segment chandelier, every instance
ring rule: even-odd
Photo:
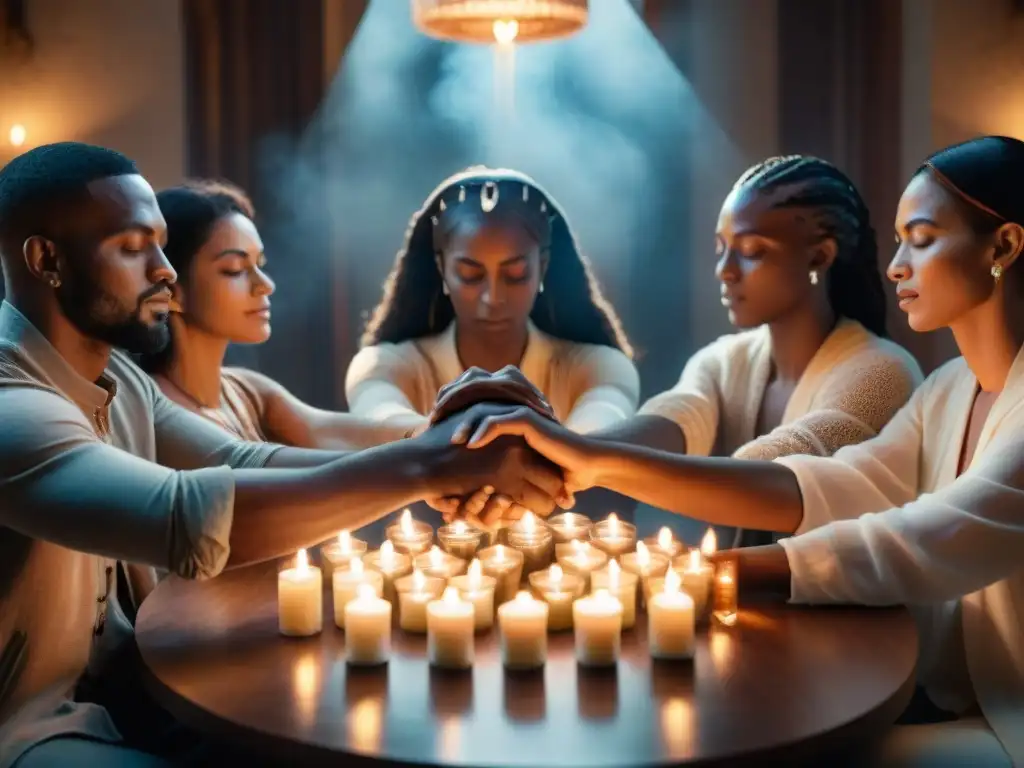
[[[581,30],[588,22],[588,0],[412,0],[413,21],[422,32],[437,39],[463,43],[502,44],[521,43],[566,38]]]

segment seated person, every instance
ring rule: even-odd
[[[7,296],[0,309],[0,564],[0,649],[23,647],[0,681],[0,766],[153,765],[156,759],[128,748],[106,708],[69,700],[69,692],[86,669],[100,677],[117,672],[108,666],[132,636],[110,585],[115,560],[162,568],[186,578],[209,579],[224,569],[288,555],[423,497],[464,495],[489,483],[519,503],[547,510],[562,480],[560,472],[519,445],[500,446],[483,459],[448,443],[453,427],[448,422],[419,437],[358,453],[343,454],[239,441],[210,422],[171,403],[122,351],[151,354],[165,344],[174,270],[164,256],[165,224],[153,191],[129,159],[114,151],[78,143],[41,146],[17,157],[0,170],[0,257]]]

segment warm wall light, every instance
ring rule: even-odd
[[[23,125],[15,124],[10,128],[9,135],[10,144],[15,147],[20,147],[25,143],[27,136],[27,132]]]
[[[417,27],[426,34],[439,39],[457,42],[491,44],[496,42],[503,45],[556,39],[569,37],[582,29],[588,22],[588,0],[412,0],[413,19]]]

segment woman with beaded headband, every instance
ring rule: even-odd
[[[919,622],[922,647],[917,679],[947,721],[898,727],[883,748],[882,765],[1007,767],[1024,765],[1024,268],[1018,263],[1024,250],[1024,141],[988,135],[938,151],[919,168],[902,195],[895,220],[897,251],[887,270],[912,329],[921,332],[949,328],[962,355],[934,372],[878,436],[828,457],[790,456],[772,462],[690,458],[605,442],[574,434],[527,412],[488,418],[469,445],[479,445],[506,433],[524,436],[532,447],[563,467],[573,490],[599,484],[664,508],[695,515],[706,522],[796,533],[778,543],[720,553],[738,564],[740,579],[751,589],[775,588],[797,603],[907,604]]]

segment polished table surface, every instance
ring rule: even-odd
[[[735,627],[714,626],[701,632],[693,663],[652,663],[647,651],[644,615],[639,615],[637,628],[624,633],[621,663],[610,671],[590,671],[575,665],[571,632],[549,635],[549,661],[542,673],[510,674],[500,664],[496,631],[477,636],[475,666],[470,673],[432,671],[425,659],[425,638],[394,631],[391,664],[377,669],[347,669],[343,660],[344,634],[333,626],[330,592],[325,592],[324,633],[309,639],[285,639],[277,633],[276,566],[271,564],[229,572],[205,584],[169,578],[145,601],[137,621],[137,640],[154,696],[176,717],[200,731],[283,759],[289,764],[505,766],[603,766],[794,764],[826,757],[879,737],[911,697],[918,642],[914,623],[904,609],[803,609],[767,604],[742,609]]]

